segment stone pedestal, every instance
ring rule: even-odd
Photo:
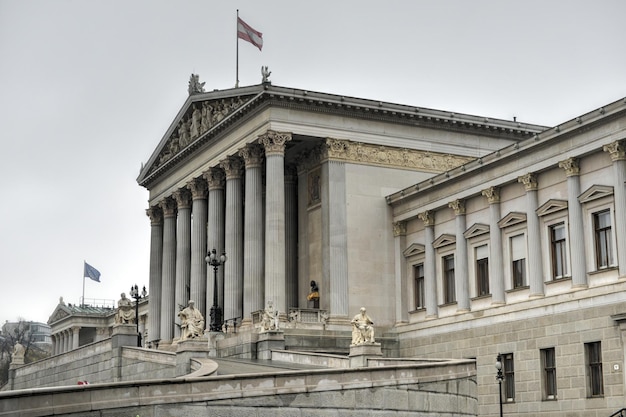
[[[138,341],[138,335],[137,330],[135,324],[115,324],[112,329],[112,349],[123,347],[121,346],[128,346],[137,347]]]
[[[366,344],[354,345],[350,345],[350,351],[349,355],[350,363],[350,368],[367,367],[368,365],[368,358],[373,357],[382,357],[381,343],[364,343]]]
[[[217,347],[219,341],[224,339],[225,336],[223,332],[217,332],[205,331],[205,335],[208,340],[208,347],[209,353],[208,357],[218,357],[218,345]]]
[[[257,359],[271,359],[271,350],[285,350],[285,343],[284,332],[279,330],[280,331],[270,331],[259,333],[258,337],[257,346]]]
[[[176,377],[189,374],[191,371],[191,358],[209,358],[209,344],[207,338],[198,338],[196,339],[189,339],[181,341],[176,344]]]

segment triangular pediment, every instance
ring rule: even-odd
[[[612,186],[597,185],[593,185],[580,195],[578,199],[580,203],[584,203],[592,201],[604,197],[613,195],[614,190]]]
[[[441,234],[433,243],[433,247],[436,248],[444,247],[445,246],[456,243],[456,239],[455,235],[449,234]]]
[[[556,212],[567,209],[568,208],[568,204],[567,200],[554,199],[550,199],[536,210],[536,212],[539,217],[547,215]]]
[[[425,245],[417,243],[413,243],[406,249],[403,252],[404,257],[406,258],[417,255],[423,254],[425,251]]]
[[[526,222],[527,217],[525,213],[519,212],[510,212],[498,222],[498,226],[501,228],[512,226],[521,223]]]
[[[52,314],[51,314],[47,323],[50,324],[54,323],[62,319],[71,315],[71,312],[67,305],[63,304],[58,304]]]
[[[467,239],[486,234],[490,232],[490,226],[486,224],[477,223],[468,228],[464,233],[464,237]]]

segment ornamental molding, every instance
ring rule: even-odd
[[[407,258],[414,256],[421,255],[425,253],[425,245],[423,244],[417,243],[413,243],[403,251],[403,255],[406,259]]]
[[[538,217],[541,217],[553,213],[564,210],[568,209],[568,201],[559,199],[551,199],[536,209],[536,213]]]
[[[432,246],[436,249],[450,245],[456,243],[456,236],[451,234],[442,234],[433,242]]]
[[[613,195],[614,191],[613,187],[611,186],[597,185],[593,185],[581,194],[578,198],[580,203],[585,203],[605,197]]]
[[[574,176],[578,176],[580,172],[579,161],[579,159],[571,157],[563,161],[559,162],[558,166],[564,169],[567,177]]]
[[[332,160],[369,165],[441,173],[463,165],[476,158],[433,152],[368,144],[347,140],[327,138],[321,148],[321,160]]]
[[[528,173],[526,174],[518,177],[518,182],[523,184],[526,191],[534,191],[538,190],[538,181],[536,175],[533,173]]]
[[[476,223],[469,228],[464,232],[464,236],[467,240],[468,239],[490,233],[490,226],[486,224]]]
[[[616,141],[604,146],[602,151],[609,152],[612,161],[626,160],[626,141],[620,140],[621,141]]]
[[[492,186],[488,188],[481,191],[482,195],[486,197],[488,201],[489,204],[495,204],[500,202],[500,192],[499,188]]]
[[[393,236],[395,237],[406,236],[407,230],[407,225],[406,221],[399,221],[393,223]]]
[[[499,228],[503,228],[526,222],[527,218],[526,213],[518,212],[512,212],[503,217],[498,223]]]

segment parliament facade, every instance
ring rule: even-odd
[[[190,82],[189,96],[140,173],[137,182],[149,191],[148,213],[151,230],[150,275],[145,347],[161,350],[173,349],[180,337],[179,310],[193,299],[209,324],[213,305],[222,307],[225,334],[210,341],[215,357],[255,358],[250,341],[258,331],[260,313],[269,306],[277,311],[288,349],[321,353],[348,354],[350,319],[364,306],[374,322],[384,358],[465,359],[475,360],[478,416],[496,416],[502,401],[504,415],[567,416],[607,416],[625,407],[626,261],[626,100],[617,101],[558,125],[549,127],[275,86],[266,80],[255,86],[207,92]],[[204,260],[211,249],[226,255],[227,261],[215,270]],[[311,280],[316,282],[320,299],[310,304]],[[501,386],[496,378],[496,357],[502,365]]]

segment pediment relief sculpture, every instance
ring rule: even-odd
[[[181,119],[159,154],[155,164],[152,168],[152,171],[168,161],[186,147],[223,120],[229,115],[242,106],[249,98],[234,97],[224,99],[200,102],[193,103],[186,113]]]

